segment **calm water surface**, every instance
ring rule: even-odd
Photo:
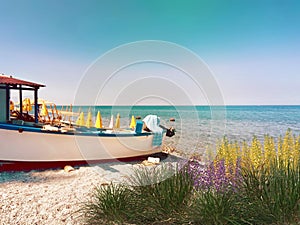
[[[95,117],[99,110],[103,119],[104,126],[108,126],[111,114],[115,116],[120,113],[122,127],[129,127],[131,115],[144,117],[149,114],[154,114],[159,116],[161,120],[161,124],[167,127],[175,127],[177,131],[176,136],[166,139],[164,144],[176,147],[176,149],[186,152],[204,152],[208,145],[213,145],[221,138],[225,135],[231,140],[243,141],[242,140],[250,141],[254,134],[261,139],[266,134],[276,137],[285,133],[288,128],[292,130],[294,134],[300,134],[300,106],[217,106],[213,107],[207,106],[119,106],[76,106],[72,108],[74,112],[82,111],[87,113],[90,109]],[[170,122],[169,118],[175,118],[175,122]]]

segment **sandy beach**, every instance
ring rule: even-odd
[[[67,224],[71,225],[84,224],[78,213],[75,213],[80,207],[82,203],[86,201],[91,197],[93,189],[97,186],[102,185],[106,185],[110,183],[126,182],[127,178],[132,174],[134,168],[142,167],[140,160],[135,162],[113,162],[75,168],[74,171],[67,172],[62,169],[41,171],[19,172],[10,173],[4,172],[0,173],[0,194],[1,198],[0,215],[0,225],[15,224],[56,224],[54,225]],[[162,161],[160,164],[167,162],[174,162],[179,159],[172,156]]]

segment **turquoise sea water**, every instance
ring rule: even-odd
[[[300,134],[300,106],[216,106],[212,107],[208,106],[76,106],[72,108],[74,112],[82,111],[86,114],[90,109],[94,116],[100,111],[103,119],[104,126],[108,126],[112,114],[116,118],[117,113],[120,113],[121,119],[121,127],[129,127],[131,115],[138,116],[142,118],[149,114],[154,114],[159,116],[161,120],[161,124],[167,127],[174,126],[177,132],[174,137],[165,139],[165,144],[174,147],[179,150],[186,152],[203,152],[208,145],[212,145],[225,135],[231,140],[235,140],[240,141],[245,140],[250,141],[254,134],[262,139],[265,134],[277,137],[284,134],[289,127],[295,134]],[[175,118],[175,122],[168,121],[171,118]]]

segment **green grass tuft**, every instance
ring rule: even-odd
[[[286,164],[279,161],[274,161],[269,169],[262,165],[259,170],[248,169],[244,169],[244,195],[249,207],[246,208],[249,216],[249,211],[253,216],[248,219],[254,223],[265,224],[289,224],[294,221],[299,220],[300,216],[300,164],[294,165],[290,163]]]
[[[168,164],[152,168],[142,167],[135,170],[129,184],[122,184],[103,186],[96,188],[92,199],[84,204],[81,211],[86,223],[91,224],[159,224],[163,225],[172,224],[203,224],[207,225],[248,224],[268,224],[272,225],[287,224],[300,224],[300,137],[294,137],[288,132],[283,140],[279,140],[278,149],[275,149],[274,140],[267,136],[263,147],[255,140],[251,148],[244,145],[240,147],[236,144],[232,145],[229,141],[221,145],[217,163],[212,163],[206,169],[194,162],[189,162],[181,168]],[[221,189],[214,186],[221,184],[227,186]],[[239,148],[243,150],[243,154],[238,153]],[[231,164],[235,161],[242,163]],[[236,169],[230,169],[234,165]],[[234,178],[238,178],[236,183]]]
[[[127,220],[128,214],[130,208],[128,203],[131,201],[132,193],[130,189],[123,185],[115,185],[111,184],[106,186],[100,186],[96,188],[93,196],[92,200],[84,204],[81,211],[86,219],[87,224],[110,224],[121,223]]]

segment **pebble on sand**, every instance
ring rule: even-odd
[[[64,168],[65,173],[66,172],[70,172],[75,170],[72,166],[68,165],[67,164]]]

